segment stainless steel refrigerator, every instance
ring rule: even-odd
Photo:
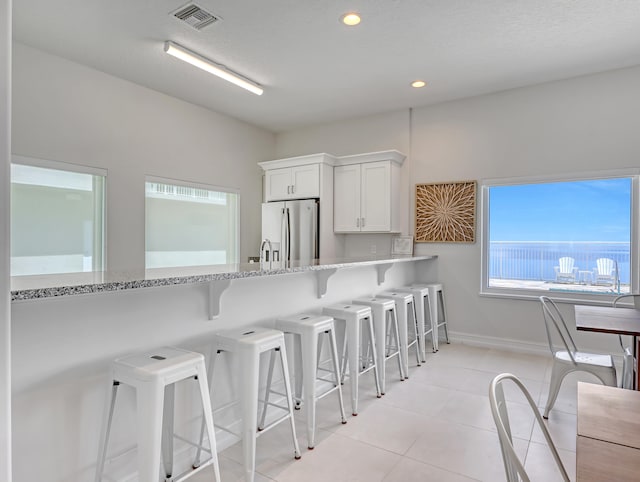
[[[278,268],[291,266],[291,262],[305,264],[319,257],[319,238],[318,219],[319,199],[306,199],[300,200],[262,203],[262,230],[261,261],[264,267]]]

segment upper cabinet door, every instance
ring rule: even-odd
[[[266,201],[272,201],[311,198],[316,198],[320,197],[320,185],[319,164],[312,164],[288,168],[272,169],[265,171],[265,195]]]
[[[334,167],[334,232],[349,232],[360,231],[361,172],[361,166],[358,164]]]
[[[319,164],[311,164],[291,168],[291,174],[292,186],[291,190],[292,197],[297,199],[304,198],[320,198],[320,185],[319,181],[320,177]]]
[[[281,169],[276,169],[265,171],[265,195],[266,201],[285,200],[291,198],[291,168],[285,168]]]
[[[389,232],[391,229],[391,166],[389,161],[381,161],[361,164],[361,178],[362,182],[361,205],[361,215],[360,230],[364,232]]]

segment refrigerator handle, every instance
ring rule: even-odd
[[[287,262],[290,262],[291,258],[291,250],[290,248],[291,244],[291,240],[290,217],[290,212],[289,208],[286,208],[286,256]]]

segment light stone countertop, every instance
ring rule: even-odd
[[[200,283],[222,280],[228,280],[334,269],[371,265],[386,265],[398,262],[418,261],[432,259],[437,256],[388,256],[336,259],[318,259],[310,263],[292,262],[290,267],[285,268],[261,269],[260,263],[252,263],[232,265],[224,265],[150,269],[143,272],[92,272],[11,277],[11,301],[21,301],[86,294],[165,286]]]

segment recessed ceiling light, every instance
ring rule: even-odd
[[[345,25],[349,26],[353,26],[358,25],[361,21],[361,19],[360,15],[354,12],[344,14],[341,18],[341,20]]]
[[[415,88],[421,88],[425,86],[426,84],[427,83],[421,80],[416,80],[411,83],[411,86]]]

